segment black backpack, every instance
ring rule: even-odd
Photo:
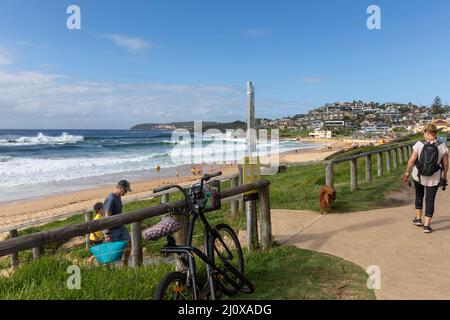
[[[439,157],[439,148],[440,142],[430,143],[426,141],[421,141],[424,145],[422,151],[418,160],[416,161],[415,165],[418,170],[419,178],[420,180],[420,176],[430,176],[434,175],[437,171],[442,170],[440,163],[438,163]]]

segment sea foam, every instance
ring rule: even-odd
[[[84,136],[71,135],[64,131],[60,136],[48,136],[38,132],[37,136],[23,136],[18,138],[6,139],[0,139],[0,146],[4,146],[8,147],[19,146],[42,145],[47,144],[65,144],[76,143],[84,141]]]

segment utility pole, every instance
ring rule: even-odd
[[[255,109],[255,93],[253,85],[251,81],[248,81],[247,85],[248,107],[247,134],[247,154],[250,164],[256,164],[256,158],[253,157],[257,150],[256,141],[256,132]],[[246,201],[246,206],[247,234],[247,248],[250,250],[258,246],[258,241],[257,221],[256,204],[256,199]],[[244,172],[244,176],[249,173]]]

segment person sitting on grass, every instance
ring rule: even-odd
[[[121,197],[132,191],[130,187],[130,183],[125,180],[121,180],[117,185],[114,191],[108,195],[104,203],[104,208],[105,218],[116,215],[122,214],[122,209],[123,207]],[[127,241],[128,243],[123,258],[123,266],[128,266],[128,261],[130,256],[131,250],[131,238],[129,233],[126,227],[123,225],[115,229],[104,230],[105,242]]]
[[[92,246],[100,244],[103,242],[103,233],[102,231],[99,231],[91,233],[89,239],[90,239],[90,243]],[[103,202],[99,202],[94,205],[93,209],[94,215],[93,220],[99,220],[103,219]]]
[[[95,246],[103,243],[103,233],[102,231],[98,231],[90,234],[89,237],[90,246]],[[103,217],[103,202],[99,202],[94,205],[93,210],[93,220],[101,220]],[[95,262],[95,256],[91,256],[88,261],[89,264],[94,264]]]

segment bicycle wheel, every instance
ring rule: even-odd
[[[161,280],[155,292],[154,296],[154,300],[194,300],[192,286],[186,283],[187,277],[186,273],[176,272],[170,272],[163,278]]]
[[[218,237],[213,235],[210,239],[209,250],[209,256],[215,263],[218,268],[222,270],[232,279],[239,284],[242,282],[232,273],[225,268],[224,263],[226,261],[232,265],[242,274],[244,274],[244,260],[241,246],[237,236],[233,229],[228,225],[224,224],[218,224],[215,228],[223,241],[223,244]],[[231,296],[239,292],[239,289],[235,288],[231,283],[229,283],[224,279],[219,276],[217,280],[220,285],[222,290],[226,295]]]

